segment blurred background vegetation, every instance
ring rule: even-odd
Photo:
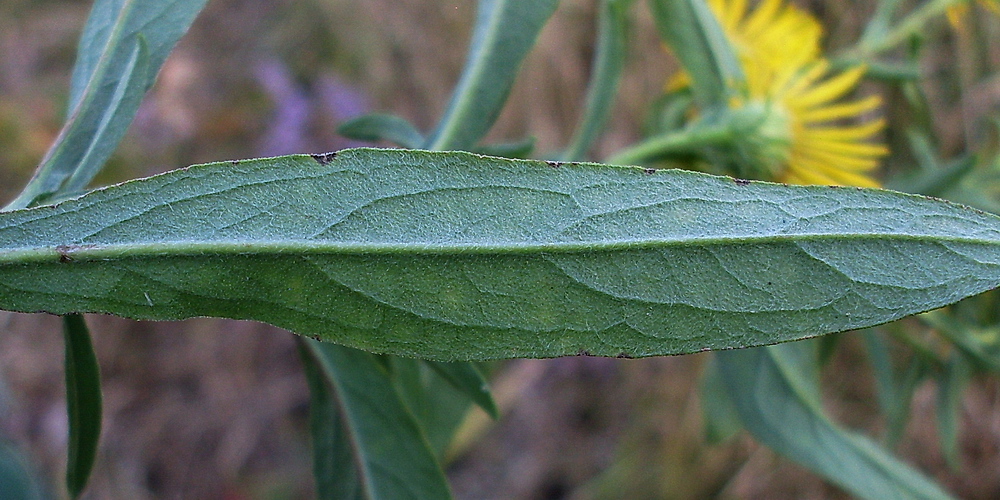
[[[212,0],[170,58],[126,138],[97,182],[109,183],[201,162],[301,152],[330,151],[361,144],[337,137],[336,126],[344,120],[372,111],[392,112],[427,130],[443,110],[462,64],[476,4],[472,0]],[[471,413],[446,468],[457,498],[707,498],[844,498],[845,494],[744,436],[723,444],[709,444],[702,422],[698,386],[705,355],[635,360],[576,358],[512,361],[496,365],[492,384],[504,416],[498,423]],[[137,323],[106,317],[91,317],[105,394],[104,433],[88,496],[92,498],[310,498],[313,494],[307,427],[307,391],[291,334],[262,325],[209,319],[172,323]],[[0,188],[6,201],[19,191],[61,126],[76,42],[91,3],[86,1],[10,0],[0,3]],[[926,121],[939,142],[937,152],[946,159],[997,140],[981,119],[1000,107],[1000,48],[997,18],[976,16],[955,30],[942,20],[926,35],[920,88],[928,98],[925,116],[893,117],[895,113],[915,113],[902,89],[870,83],[863,91],[883,93],[890,122]],[[60,325],[56,317],[0,313],[0,434],[24,450],[46,484],[57,485],[65,464],[66,432]],[[592,59],[597,10],[591,0],[563,0],[528,60],[491,140],[536,139],[536,157],[565,146],[577,121]],[[958,464],[949,465],[940,449],[934,417],[936,392],[933,381],[918,386],[899,453],[961,498],[1000,499],[1000,388],[994,376],[974,379],[962,398]],[[630,55],[614,116],[592,153],[597,161],[640,138],[652,105],[677,66],[664,49],[643,3],[633,8]],[[874,383],[858,336],[846,334],[824,372],[827,408],[840,422],[878,437],[887,427],[876,402]],[[854,0],[794,1],[823,20],[829,50],[854,43],[871,11],[872,2]],[[896,172],[915,161],[904,130],[889,128],[884,137],[894,152],[884,169]]]

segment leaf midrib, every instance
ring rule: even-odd
[[[460,255],[500,255],[606,253],[664,248],[803,243],[837,240],[842,241],[865,241],[870,240],[935,243],[945,244],[998,245],[1000,241],[993,239],[948,236],[872,233],[798,233],[789,235],[702,237],[667,239],[533,243],[506,242],[493,244],[483,243],[446,244],[430,242],[383,243],[373,242],[344,242],[296,239],[286,240],[203,240],[108,244],[64,244],[48,246],[0,249],[0,265],[15,263],[94,261],[114,259],[140,259],[146,257],[168,257],[214,255],[380,255],[437,256]]]

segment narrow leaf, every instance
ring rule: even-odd
[[[583,159],[603,129],[613,106],[626,60],[627,52],[627,34],[628,10],[632,3],[632,0],[602,0],[600,4],[600,12],[598,20],[597,42],[592,73],[588,87],[582,120],[562,157],[563,161],[578,161]]]
[[[331,344],[305,340],[304,344],[314,359],[313,378],[320,372],[333,392],[324,399],[336,402],[343,420],[329,424],[345,426],[356,473],[360,483],[361,492],[348,492],[343,498],[362,498],[374,500],[408,498],[433,500],[451,498],[443,473],[424,435],[400,398],[383,366],[374,355]],[[326,443],[343,443],[342,439]]]
[[[719,367],[730,396],[734,402],[743,424],[760,442],[837,484],[858,497],[875,500],[894,499],[937,499],[950,498],[938,486],[863,436],[837,427],[823,412],[819,399],[814,344],[799,342],[760,348],[718,352]]]
[[[889,447],[895,447],[901,438],[909,418],[912,398],[917,382],[923,377],[923,359],[915,355],[908,361],[906,369],[897,376],[889,350],[888,341],[881,335],[873,331],[866,331],[862,334],[869,356],[875,378],[878,402],[886,419],[886,436],[885,441]]]
[[[69,118],[24,191],[7,208],[22,208],[57,194],[73,193],[84,189],[112,153],[125,133],[135,114],[144,95],[152,85],[160,68],[177,41],[186,31],[204,5],[206,0],[97,0],[94,5],[82,35],[71,84]]]
[[[945,370],[939,375],[939,384],[936,411],[937,426],[941,447],[947,462],[953,470],[958,470],[961,465],[961,459],[959,453],[959,432],[963,392],[969,381],[969,365],[960,355],[953,355],[945,366]]]
[[[891,24],[900,4],[900,0],[881,0],[876,3],[875,11],[866,25],[863,33],[859,41],[859,45],[869,45],[883,38],[889,34]]]
[[[310,428],[312,440],[313,466],[317,497],[324,500],[364,499],[353,452],[354,446],[346,426],[341,406],[320,361],[315,356],[315,351],[311,347],[304,345],[305,339],[300,337],[299,349],[310,394],[309,410]]]
[[[177,319],[199,316],[253,319],[364,350],[446,361],[570,355],[649,356],[768,344],[874,325],[944,305],[997,286],[1000,275],[1000,217],[937,200],[887,191],[758,183],[683,171],[488,158],[466,153],[360,149],[313,157],[304,155],[202,165],[107,188],[64,203],[0,214],[0,308],[14,311],[101,312],[139,319]]]
[[[692,81],[692,90],[699,105],[706,109],[721,104],[726,104],[733,88],[740,89],[745,78],[734,51],[718,20],[703,0],[650,0],[650,9],[661,36],[676,56]]]
[[[921,320],[933,327],[971,361],[977,368],[994,372],[1000,372],[1000,329],[995,326],[978,327],[964,323],[945,311],[935,311],[920,316]]]
[[[373,113],[349,120],[341,124],[338,128],[338,133],[350,139],[366,141],[388,141],[405,148],[416,148],[421,146],[425,140],[423,136],[414,126],[404,119],[398,116],[379,113]]]
[[[504,105],[523,60],[534,44],[539,33],[557,6],[559,0],[479,0],[476,21],[463,73],[452,95],[452,99],[433,136],[428,140],[427,149],[438,150],[469,150],[489,131]]]
[[[89,332],[82,316],[75,314],[63,316],[65,345],[65,370],[69,424],[68,459],[66,477],[67,490],[72,498],[79,497],[86,485],[95,460],[101,430],[102,412],[102,400],[99,367],[92,345]]]

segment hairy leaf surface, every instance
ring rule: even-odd
[[[104,312],[143,320],[213,316],[263,321],[303,334],[366,350],[443,360],[464,360],[571,355],[648,356],[768,344],[873,325],[944,305],[995,287],[1000,279],[1000,218],[939,200],[879,190],[766,184],[680,171],[490,158],[467,153],[360,149],[325,155],[303,155],[202,165],[102,189],[65,203],[0,214],[0,308],[17,311]]]

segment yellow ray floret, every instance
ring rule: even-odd
[[[877,96],[844,102],[839,102],[854,91],[867,69],[858,67],[832,74],[829,63],[819,57],[819,43],[823,28],[813,16],[780,0],[763,0],[750,12],[746,0],[709,0],[708,4],[717,16],[739,57],[746,79],[746,93],[730,102],[732,109],[763,109],[770,126],[765,135],[773,139],[773,147],[762,147],[758,144],[742,150],[765,152],[768,158],[749,159],[765,164],[767,168],[750,170],[768,172],[772,180],[801,184],[827,184],[873,186],[879,185],[870,175],[888,151],[885,146],[874,141],[885,125],[884,119],[864,119],[882,104]],[[774,126],[784,127],[787,133],[776,133]]]
[[[889,152],[885,146],[872,141],[885,126],[884,120],[876,119],[844,124],[843,120],[857,121],[881,103],[877,96],[846,103],[836,102],[854,89],[864,73],[863,66],[823,79],[830,69],[826,61],[819,61],[806,68],[802,68],[792,76],[774,77],[775,71],[770,71],[765,67],[747,71],[749,100],[762,100],[782,109],[790,128],[787,159],[783,168],[775,169],[777,180],[792,183],[817,183],[874,186],[879,184],[869,175],[878,165],[878,160]]]

